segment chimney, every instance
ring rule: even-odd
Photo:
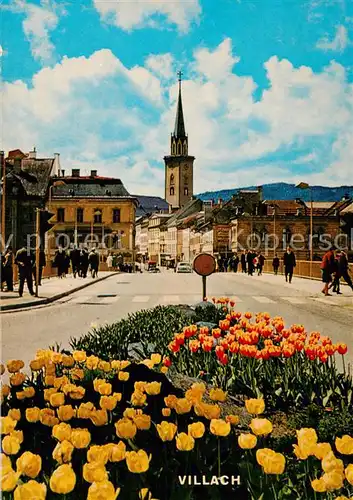
[[[0,165],[1,173],[1,177],[3,177],[5,169],[5,156],[4,151],[0,151]]]
[[[53,170],[52,175],[60,177],[61,175],[60,158],[60,154],[58,153],[54,153],[54,159]]]
[[[59,176],[64,177],[65,175],[65,170],[61,170],[61,175]]]
[[[28,158],[31,159],[36,159],[37,154],[36,149],[36,147],[34,147],[32,152],[31,150],[28,154]]]
[[[93,177],[97,177],[97,170],[91,170],[90,176]]]
[[[80,177],[80,169],[72,169],[72,177]]]

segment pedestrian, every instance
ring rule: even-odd
[[[333,273],[333,279],[330,285],[329,284],[329,289],[333,288],[332,289],[332,291],[338,294],[341,294],[340,289],[340,280],[341,276],[340,267],[339,263],[341,255],[339,251],[338,251],[335,256],[334,262]]]
[[[107,261],[106,259],[108,271],[110,271],[110,273],[113,269],[113,258],[110,253],[109,253],[107,257]]]
[[[349,265],[347,256],[346,252],[342,250],[340,253],[340,257],[338,262],[339,270],[341,276],[346,282],[350,287],[353,291],[353,284],[351,276],[349,274]]]
[[[92,278],[94,278],[98,277],[99,257],[99,255],[95,248],[93,248],[89,254],[88,259],[89,264]]]
[[[253,250],[248,250],[246,258],[247,260],[247,266],[248,274],[249,276],[253,276],[254,268],[254,262],[253,262],[255,257],[252,251]]]
[[[246,259],[247,255],[245,250],[244,249],[241,255],[241,263],[242,273],[246,273],[247,271],[247,261]]]
[[[79,276],[83,278],[86,278],[89,265],[89,256],[87,248],[82,248],[80,252],[79,269]]]
[[[275,258],[274,256],[272,263],[274,274],[277,275],[278,273],[279,268],[280,264],[280,261],[278,257],[278,254],[275,254]]]
[[[113,254],[112,259],[112,266],[115,271],[117,270],[117,255],[115,254]]]
[[[6,291],[8,292],[13,291],[13,259],[14,259],[12,247],[10,245],[5,251],[4,256],[2,260],[2,276],[1,281],[6,283]]]
[[[329,286],[332,281],[332,274],[335,269],[335,251],[336,249],[333,245],[325,254],[322,259],[321,267],[322,273],[322,280],[324,284],[324,288],[322,289],[322,293],[326,296],[330,296],[329,291]]]
[[[41,248],[39,252],[39,267],[38,286],[41,286],[42,282],[41,284],[42,279],[43,269],[46,265],[46,258],[44,250]],[[37,279],[36,272],[36,261],[34,261],[34,265],[32,270],[33,274],[33,280],[35,284]]]
[[[27,246],[24,246],[18,250],[15,257],[15,262],[18,266],[19,280],[19,297],[23,296],[24,287],[24,283],[26,282],[30,295],[34,296],[32,275],[32,271],[34,263],[34,257],[30,250]]]
[[[74,246],[70,251],[69,258],[70,258],[73,277],[76,278],[76,275],[79,274],[80,260],[80,251],[75,244]]]
[[[257,264],[258,276],[262,275],[263,267],[265,262],[265,258],[260,251],[258,255],[258,262]]]
[[[287,250],[284,254],[283,259],[285,275],[285,280],[290,283],[292,282],[293,272],[294,274],[294,269],[296,266],[296,260],[295,255],[290,246],[289,247],[288,245]]]
[[[235,256],[233,258],[232,266],[233,272],[237,273],[238,269],[239,261],[239,257],[236,253]]]
[[[61,278],[66,277],[66,270],[67,266],[66,253],[63,248],[60,245],[54,257],[54,266],[57,267],[58,277]]]

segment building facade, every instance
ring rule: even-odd
[[[181,89],[181,73],[179,79],[179,91],[175,124],[174,132],[171,134],[170,147],[170,154],[164,157],[165,167],[165,198],[172,210],[177,210],[184,206],[193,196],[194,161],[195,157],[189,155],[188,137],[185,130]]]
[[[47,207],[54,215],[50,222],[56,225],[48,234],[48,240],[49,253],[52,258],[59,245],[68,248],[73,245],[90,247],[94,246],[99,248],[101,256],[105,256],[110,252],[116,254],[127,262],[132,262],[135,258],[135,214],[138,201],[128,193],[120,179],[97,176],[97,171],[91,171],[91,176],[81,176],[79,169],[73,169],[71,176],[52,177]]]

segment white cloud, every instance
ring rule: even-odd
[[[343,52],[351,42],[349,38],[347,28],[343,25],[337,25],[336,32],[334,38],[330,40],[327,36],[318,41],[317,48],[327,51]]]
[[[199,0],[128,0],[112,2],[101,0],[93,0],[94,5],[97,10],[104,21],[112,23],[121,28],[127,31],[138,28],[149,26],[161,28],[165,26],[165,18],[169,24],[176,25],[181,32],[186,32],[192,22],[197,21],[201,11]]]
[[[14,12],[24,13],[26,17],[23,22],[23,31],[30,44],[33,57],[43,63],[48,63],[52,62],[55,48],[50,39],[50,32],[54,30],[57,26],[59,21],[59,16],[65,12],[62,8],[58,8],[56,4],[47,0],[41,0],[40,5],[28,2],[24,0],[16,0],[11,7]]]
[[[174,61],[172,55],[168,53],[164,54],[151,54],[146,60],[146,66],[155,74],[162,79],[168,80],[172,78],[174,73],[173,72],[173,67]]]
[[[237,75],[234,66],[238,59],[233,53],[231,41],[227,39],[212,51],[204,49],[197,50],[190,64],[192,79],[183,80],[183,102],[190,154],[195,155],[195,191],[275,181],[292,180],[298,164],[307,167],[306,178],[313,182],[350,183],[353,158],[353,84],[347,83],[346,71],[340,64],[332,62],[320,72],[314,72],[308,66],[294,67],[290,61],[273,56],[264,64],[269,85],[260,97],[255,98],[256,83],[251,77]],[[103,48],[89,57],[65,58],[53,67],[43,69],[36,74],[30,87],[21,81],[4,84],[4,121],[7,125],[3,132],[5,149],[29,150],[34,144],[43,155],[61,151],[62,168],[80,167],[88,170],[96,168],[101,174],[120,177],[131,192],[163,194],[163,156],[169,153],[169,138],[174,124],[178,85],[165,78],[164,64],[168,57],[156,54],[147,59],[144,66],[128,68],[109,50]],[[276,161],[270,161],[274,152]]]

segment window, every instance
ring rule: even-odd
[[[102,214],[101,210],[97,209],[94,212],[94,223],[102,223]]]
[[[174,174],[171,174],[170,177],[170,184],[174,184]]]
[[[78,208],[76,214],[76,222],[79,223],[83,223],[84,219],[84,209],[82,208]]]
[[[57,222],[64,222],[65,220],[65,209],[63,208],[58,208],[57,211]]]
[[[116,208],[114,209],[113,210],[113,223],[120,223],[121,219],[120,221],[120,209]]]
[[[184,190],[184,195],[187,196],[188,196],[189,192],[187,187],[185,187]]]
[[[170,195],[173,196],[174,196],[174,187],[170,187]]]

